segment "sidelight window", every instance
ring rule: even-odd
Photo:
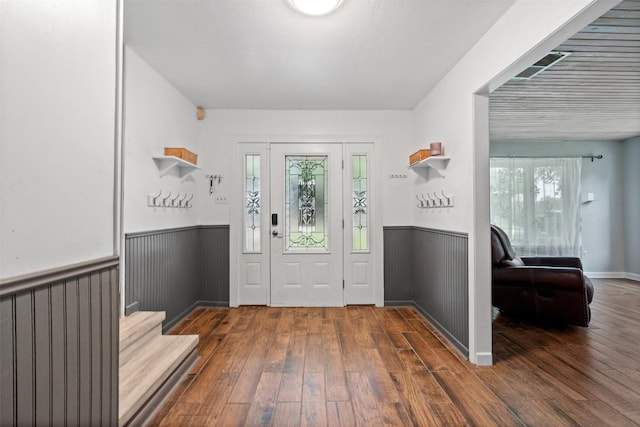
[[[245,173],[244,204],[245,208],[244,217],[244,251],[250,253],[261,252],[261,247],[260,233],[261,213],[260,168],[260,163],[261,159],[259,154],[247,154],[245,157]]]
[[[368,235],[369,227],[368,223],[369,219],[368,167],[367,160],[367,155],[357,154],[351,156],[352,178],[351,184],[353,211],[352,228],[353,244],[352,249],[355,251],[365,251],[369,250],[369,242]]]

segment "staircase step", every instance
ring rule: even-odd
[[[154,395],[157,391],[195,351],[198,341],[198,335],[159,335],[150,339],[138,349],[135,356],[121,366],[119,372],[119,425],[124,427],[136,414]]]
[[[128,362],[141,346],[145,345],[148,340],[162,334],[162,323],[166,317],[165,312],[139,311],[120,319],[120,367]]]

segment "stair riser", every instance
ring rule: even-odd
[[[162,323],[165,318],[165,312],[157,312],[150,315],[151,316],[145,315],[143,318],[139,316],[134,319],[127,318],[125,319],[121,319],[120,350],[122,352],[127,350],[129,346],[136,345],[139,340],[147,340],[149,332],[155,334],[158,326],[162,327]]]

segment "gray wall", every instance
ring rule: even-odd
[[[162,328],[168,330],[197,305],[229,306],[229,226],[202,226],[172,229],[127,234],[125,241],[126,276],[125,285],[125,300],[126,314],[139,310],[166,311],[166,319]]]
[[[118,257],[111,257],[80,265],[17,279],[8,279],[0,284],[0,425],[118,425],[118,368],[119,330]]]
[[[640,222],[638,219],[640,216],[640,137],[636,137],[622,142],[623,161],[622,169],[623,173],[623,200],[622,205],[624,208],[625,242],[626,272],[631,274],[636,280],[640,280]]]
[[[416,228],[414,232],[414,265],[415,303],[418,309],[460,350],[468,357],[469,338],[468,253],[468,239],[466,234],[462,234],[422,228]]]
[[[587,193],[595,193],[595,201],[582,204],[582,230],[583,254],[582,259],[585,271],[603,273],[616,272],[625,272],[625,246],[623,242],[628,234],[625,229],[623,218],[623,178],[622,174],[623,144],[618,141],[576,141],[554,142],[491,142],[490,155],[495,156],[574,156],[594,154],[601,154],[605,157],[600,160],[583,159],[581,184],[582,200],[586,200]]]
[[[468,310],[468,235],[416,227],[384,227],[384,284],[385,306],[412,304],[426,317],[464,354],[468,356],[469,323]]]
[[[414,261],[413,241],[414,235],[414,231],[413,227],[384,227],[384,293],[385,305],[404,305],[413,303],[415,291],[414,271],[413,267]]]
[[[199,256],[201,272],[200,283],[200,287],[198,297],[201,301],[217,306],[228,306],[229,302],[229,282],[230,278],[229,265],[229,226],[226,225],[222,226],[200,226],[199,249]]]

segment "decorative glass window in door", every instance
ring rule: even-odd
[[[368,178],[367,155],[358,154],[352,156],[352,186],[353,208],[352,234],[353,236],[353,251],[369,251],[368,238]]]
[[[244,197],[245,201],[244,224],[244,252],[260,252],[261,248],[260,236],[261,232],[260,223],[261,219],[260,210],[261,206],[260,179],[260,154],[247,154],[245,157],[245,174]]]
[[[328,251],[328,199],[327,195],[328,185],[328,156],[310,155],[300,155],[294,156],[286,155],[285,160],[285,251]]]

